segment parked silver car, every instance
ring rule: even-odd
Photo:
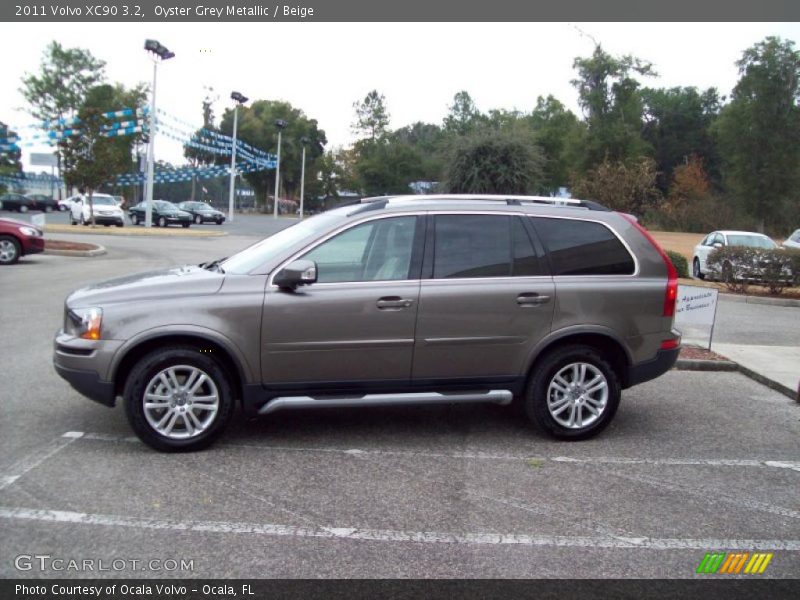
[[[110,407],[122,395],[130,425],[144,442],[164,452],[205,448],[222,433],[238,402],[249,417],[288,409],[487,402],[507,405],[517,398],[532,421],[558,438],[581,439],[597,434],[612,421],[623,389],[659,376],[674,365],[681,341],[673,326],[678,274],[662,250],[633,219],[588,201],[506,196],[412,196],[370,199],[304,220],[226,259],[119,278],[76,291],[66,299],[63,329],[55,336],[55,370],[79,392]]]

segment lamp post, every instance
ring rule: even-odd
[[[288,124],[285,120],[277,119],[274,123],[278,130],[278,142],[277,159],[275,181],[274,217],[278,218],[279,191],[279,187],[280,181],[279,177],[280,171],[281,147],[281,135],[282,131]]]
[[[151,54],[153,62],[153,81],[148,134],[147,163],[146,189],[145,192],[146,202],[145,225],[148,228],[152,226],[152,215],[154,168],[154,147],[156,115],[156,95],[157,67],[160,62],[173,58],[175,54],[162,45],[157,41],[149,39],[145,41],[144,49]]]
[[[302,146],[302,160],[301,173],[300,196],[299,217],[302,221],[303,218],[304,204],[304,191],[305,171],[306,145],[309,143],[310,139],[304,136],[300,139]]]
[[[236,168],[235,164],[236,154],[237,128],[238,122],[238,106],[247,102],[248,98],[238,92],[235,91],[231,93],[231,99],[235,101],[234,110],[234,117],[232,143],[229,191],[229,210],[228,221],[233,223],[234,217],[234,196],[235,188]]]

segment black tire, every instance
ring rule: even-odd
[[[180,452],[201,450],[209,446],[222,434],[229,423],[234,411],[234,402],[229,377],[225,370],[211,355],[202,353],[196,348],[189,346],[175,346],[159,349],[141,358],[131,371],[125,383],[123,394],[127,419],[136,434],[144,443],[157,450],[165,452]],[[149,423],[145,412],[144,403],[146,388],[153,378],[163,370],[172,366],[188,366],[202,370],[213,382],[217,392],[219,403],[214,417],[205,430],[193,437],[178,439],[161,434]]]
[[[122,221],[116,223],[116,228],[117,226],[119,228],[124,227],[124,222]]]
[[[163,227],[166,228],[167,226],[167,222],[166,218],[162,216],[158,218],[157,223],[159,227]]]
[[[612,420],[617,410],[621,396],[621,389],[617,374],[608,362],[592,347],[580,345],[570,345],[555,349],[538,362],[530,379],[524,400],[526,413],[529,419],[552,436],[564,440],[584,440],[599,434]],[[570,368],[574,364],[587,364],[604,377],[607,394],[604,405],[598,416],[586,426],[568,427],[558,421],[549,408],[549,389],[555,378],[564,368]],[[592,416],[589,402],[578,399],[565,401],[567,406],[576,401],[580,401],[573,410],[576,414]],[[597,410],[596,404],[592,403],[591,407]],[[559,409],[564,405],[560,404],[555,408]]]
[[[29,209],[27,205],[23,204],[21,204],[18,209],[19,212],[22,213],[27,213]]]
[[[53,212],[53,208],[51,205],[47,205],[45,208],[45,212],[47,213],[51,213]]]
[[[74,218],[70,212],[70,224],[74,226],[77,225],[77,221]]]
[[[223,224],[223,220],[219,218],[216,220],[216,224],[218,225],[222,225]]]
[[[705,279],[705,275],[700,271],[700,265],[699,260],[696,256],[693,261],[693,274],[694,278],[699,279]]]
[[[198,225],[202,224],[203,223],[203,219],[201,215],[196,215],[194,218],[194,223]]]
[[[138,215],[134,214],[132,215],[131,216],[131,221],[134,226],[139,225],[139,219]]]
[[[0,264],[5,265],[10,265],[17,262],[21,254],[21,247],[17,239],[11,236],[5,235],[0,235]]]
[[[191,224],[192,223],[181,223],[182,227],[185,228],[189,228]]]

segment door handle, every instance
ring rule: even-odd
[[[397,310],[410,307],[415,302],[411,299],[405,299],[398,296],[391,296],[379,298],[376,304],[378,308],[382,310],[391,309]]]
[[[516,300],[517,304],[523,307],[534,306],[538,306],[546,303],[550,301],[550,295],[540,295],[537,293],[529,292],[531,293],[523,293],[518,296]]]

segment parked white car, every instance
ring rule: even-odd
[[[796,229],[781,245],[786,248],[800,249],[800,229]]]
[[[709,233],[693,250],[692,272],[693,278],[704,279],[709,273],[706,263],[708,257],[713,250],[727,246],[741,246],[765,249],[774,249],[778,247],[774,241],[764,234],[742,231],[721,230]]]
[[[92,197],[92,205],[94,212],[95,223],[107,226],[112,225],[119,227],[124,227],[124,213],[111,195],[95,193]],[[79,223],[83,225],[87,225],[91,223],[92,217],[88,195],[79,195],[71,198],[71,224],[75,225]]]

